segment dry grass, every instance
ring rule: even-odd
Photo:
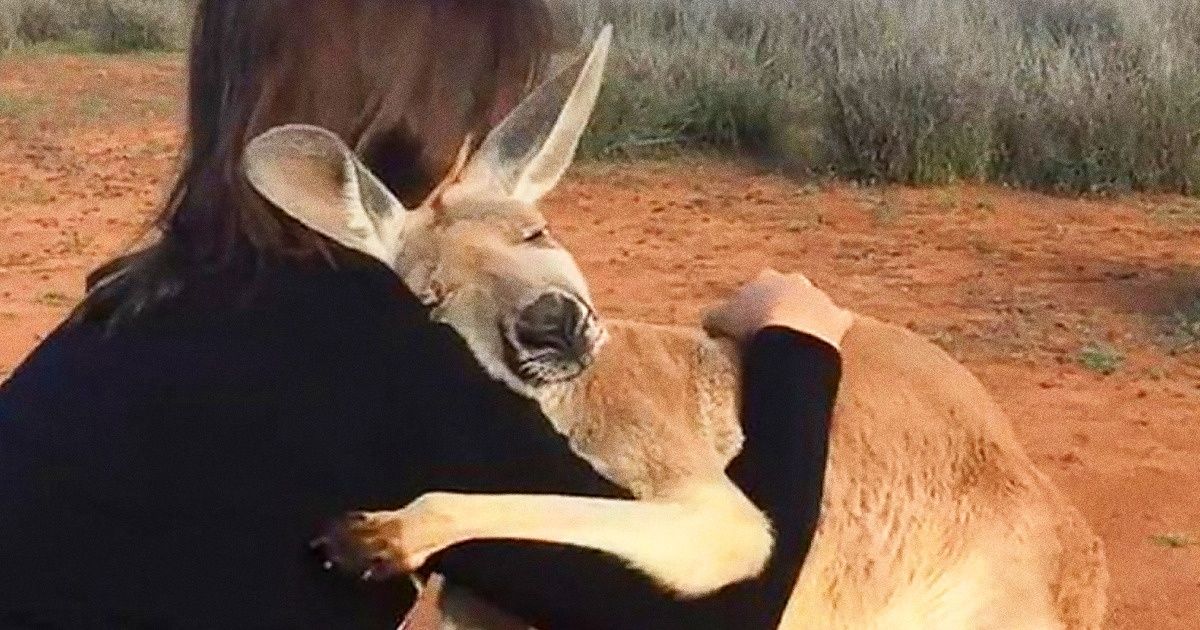
[[[1169,346],[1174,352],[1187,352],[1200,351],[1200,296],[1189,303],[1182,306],[1171,314],[1167,319],[1166,336]]]
[[[1200,34],[1200,0],[1038,0],[1016,3],[969,0],[564,0],[564,10],[583,23],[616,22],[620,39],[615,70],[586,148],[593,155],[625,154],[682,147],[750,151],[817,174],[835,174],[862,180],[928,183],[982,179],[1055,190],[1097,192],[1143,189],[1196,192],[1200,170]]]
[[[0,0],[0,50],[52,44],[69,44],[71,49],[104,52],[181,50],[186,35],[190,4],[189,0]]]

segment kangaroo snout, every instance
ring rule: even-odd
[[[580,299],[559,291],[550,291],[540,295],[517,312],[508,335],[510,345],[509,360],[515,373],[532,384],[543,384],[568,380],[576,376],[593,362],[595,353],[603,337],[603,331],[593,310]]]

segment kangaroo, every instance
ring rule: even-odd
[[[582,274],[568,251],[553,239],[535,205],[566,173],[596,101],[611,40],[608,26],[590,51],[540,86],[470,154],[466,146],[449,178],[417,209],[407,210],[332,132],[296,124],[271,130],[250,143],[245,154],[246,176],[260,193],[285,213],[334,241],[386,264],[431,308],[431,317],[459,333],[489,375],[536,402],[578,455],[638,500],[531,495],[427,494],[399,511],[357,515],[346,523],[345,532],[366,555],[365,570],[414,571],[437,551],[468,540],[499,539],[540,541],[585,547],[616,555],[681,598],[694,598],[759,574],[772,549],[771,524],[723,472],[740,449],[742,437],[737,411],[739,368],[736,348],[693,329],[600,319]],[[860,316],[843,341],[843,380],[835,412],[822,522],[782,623],[783,628],[1099,628],[1104,620],[1108,576],[1102,544],[1079,513],[1035,466],[1015,439],[1010,422],[975,378],[936,346],[901,328]],[[697,553],[694,540],[705,540],[704,553]]]

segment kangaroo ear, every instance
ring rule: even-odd
[[[394,268],[400,248],[406,213],[405,208],[361,162],[338,136],[323,128],[306,125],[286,125],[269,130],[250,142],[243,155],[243,167],[249,181],[260,194],[285,213],[307,227],[347,248],[367,254]]]
[[[497,191],[508,197],[531,203],[537,200],[554,188],[573,161],[579,143],[595,107],[612,38],[612,26],[606,24],[589,54],[582,56],[536,89],[503,121],[486,138],[462,174],[459,185],[465,189]]]

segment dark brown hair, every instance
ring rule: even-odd
[[[201,0],[198,4],[190,51],[187,135],[180,175],[156,224],[163,236],[155,245],[109,263],[92,274],[81,314],[117,320],[130,318],[180,292],[190,277],[259,268],[283,261],[333,257],[331,246],[275,211],[250,188],[241,172],[241,154],[248,141],[276,124],[305,123],[324,126],[341,136],[404,203],[413,208],[441,180],[467,136],[478,138],[512,108],[533,83],[553,42],[549,15],[540,0]]]

